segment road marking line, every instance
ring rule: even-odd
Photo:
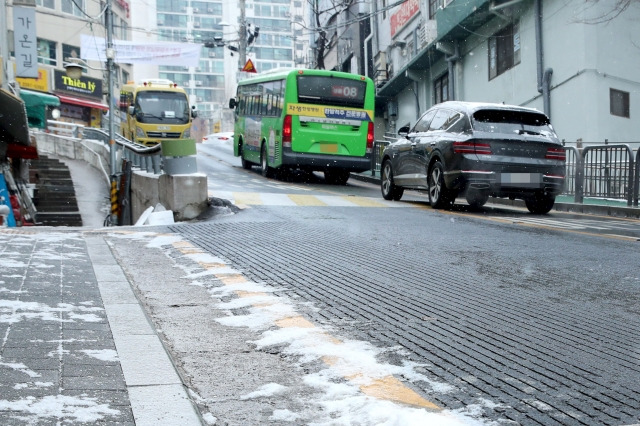
[[[307,195],[292,194],[288,194],[288,197],[295,203],[299,206],[327,206],[327,204],[315,196]]]
[[[344,196],[340,198],[346,199],[361,207],[387,207],[389,206],[375,199],[363,197],[348,197]]]

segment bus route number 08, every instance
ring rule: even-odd
[[[342,97],[353,98],[357,97],[358,93],[358,91],[357,87],[343,86],[332,86],[332,95],[336,97]]]

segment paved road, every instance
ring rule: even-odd
[[[632,424],[640,421],[640,316],[640,271],[637,267],[638,221],[558,213],[540,217],[515,209],[493,206],[474,213],[462,207],[446,212],[431,210],[418,193],[403,203],[385,204],[375,188],[356,182],[344,188],[332,188],[317,182],[300,190],[300,182],[269,181],[236,167],[215,183],[212,192],[237,202],[246,209],[225,221],[173,227],[199,248],[222,257],[249,279],[274,286],[282,294],[308,307],[303,314],[314,323],[331,328],[348,338],[376,344],[386,361],[399,364],[411,362],[424,375],[406,380],[415,391],[438,406],[467,413],[477,409],[480,418],[493,421],[512,421],[522,424]],[[304,203],[295,201],[301,192],[306,192]]]

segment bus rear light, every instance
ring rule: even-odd
[[[547,152],[545,156],[546,159],[565,161],[566,161],[566,153],[564,148],[556,147],[551,147],[553,148],[548,148]]]
[[[368,123],[368,127],[366,143],[366,153],[370,154],[373,152],[374,138],[374,126],[373,122],[369,121]]]
[[[292,144],[292,115],[286,115],[283,122],[282,137],[282,141],[283,147],[287,148],[291,148]]]
[[[491,155],[491,148],[489,143],[483,143],[472,141],[458,141],[453,143],[453,149],[454,153],[461,154],[470,154],[487,155]]]

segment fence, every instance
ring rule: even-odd
[[[620,200],[626,201],[627,205],[637,207],[639,199],[640,179],[640,149],[633,151],[629,144],[596,144],[582,148],[565,145],[566,159],[565,189],[563,195],[573,196],[576,203],[583,203],[585,197],[590,198]],[[374,142],[372,157],[371,175],[375,176],[380,173],[382,154],[385,147],[391,142],[387,140],[379,140]]]

